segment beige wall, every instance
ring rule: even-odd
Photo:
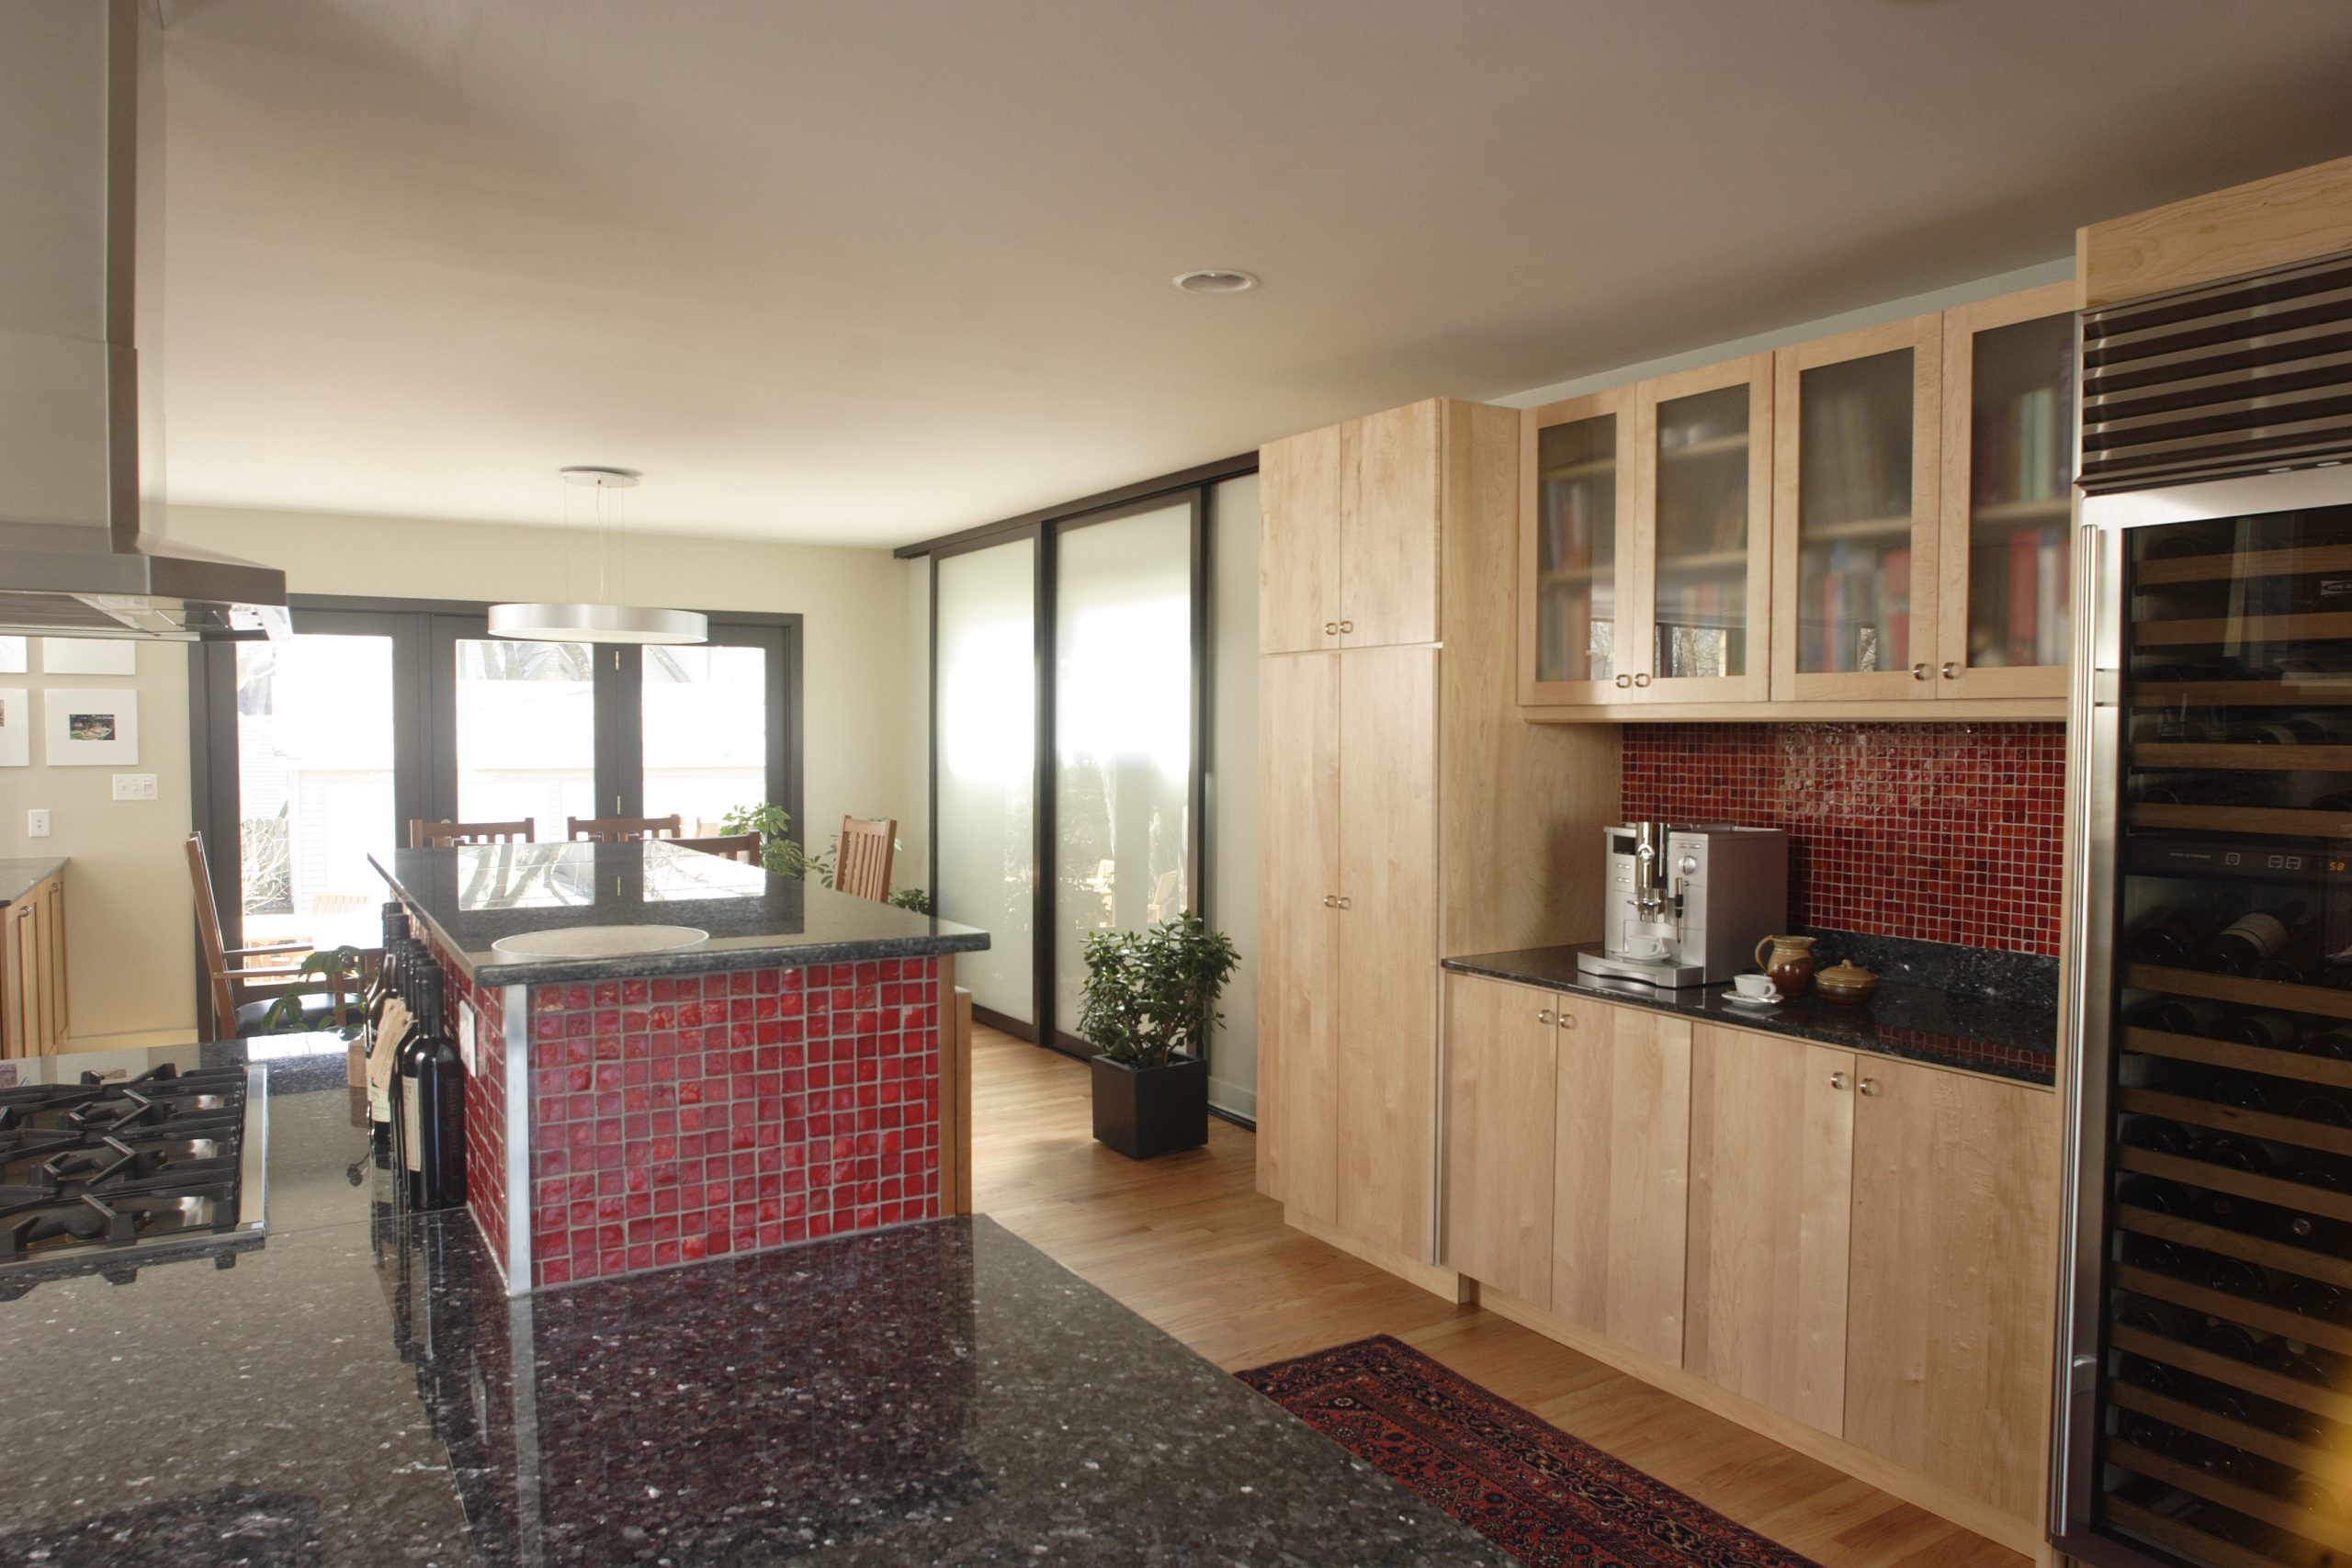
[[[103,1049],[184,1041],[194,1027],[192,907],[183,846],[189,822],[186,653],[178,644],[135,644],[136,673],[130,676],[45,674],[43,639],[34,638],[24,674],[0,674],[0,684],[31,692],[33,767],[0,770],[0,857],[64,856],[71,1039],[78,1048]],[[126,688],[139,693],[140,760],[121,766],[50,766],[44,730],[49,707],[73,688]],[[154,801],[116,801],[110,797],[116,773],[154,773],[158,788]],[[36,807],[51,811],[51,837],[29,839],[26,814]]]
[[[109,768],[0,770],[0,856],[54,854],[71,858],[67,894],[74,1044],[87,1049],[190,1038],[195,1028],[191,897],[181,848],[190,819],[185,649],[155,642],[139,647],[142,771],[158,774],[157,802],[112,802]],[[899,882],[921,883],[924,863],[918,850],[925,802],[908,794],[909,592],[905,568],[884,551],[663,536],[626,542],[626,581],[630,599],[696,608],[800,613],[804,617],[804,782],[810,839],[827,844],[842,815],[894,816],[916,828]],[[291,592],[469,600],[537,599],[578,590],[562,586],[563,540],[555,530],[487,525],[207,508],[174,509],[173,537],[285,568]],[[0,676],[0,685],[125,685],[121,677],[44,677],[37,648],[28,676]],[[25,807],[50,807],[54,836],[28,840]]]

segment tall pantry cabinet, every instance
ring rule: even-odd
[[[1513,618],[1520,415],[1512,410],[1434,399],[1274,443],[1261,453],[1260,1078],[1258,1185],[1291,1219],[1428,1283],[1436,1251],[1441,958],[1446,954],[1583,941],[1599,934],[1598,830],[1615,817],[1620,793],[1615,728],[1530,725],[1517,716]]]

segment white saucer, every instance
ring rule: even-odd
[[[576,926],[518,933],[493,942],[493,951],[508,955],[549,958],[589,958],[616,957],[682,950],[698,945],[709,940],[707,931],[673,924]]]
[[[1768,1007],[1780,1005],[1783,998],[1777,995],[1764,998],[1749,997],[1734,989],[1723,993],[1723,999],[1728,1003],[1747,1007]]]

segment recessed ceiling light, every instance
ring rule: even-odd
[[[1260,280],[1255,275],[1242,270],[1219,268],[1194,270],[1179,275],[1173,280],[1174,286],[1182,290],[1198,294],[1225,294],[1240,292],[1255,287]]]

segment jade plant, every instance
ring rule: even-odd
[[[297,1032],[313,1027],[305,1018],[304,997],[322,993],[330,999],[325,1025],[347,1033],[356,1030],[362,1021],[365,987],[362,954],[348,945],[309,953],[287,976],[291,988],[277,996],[265,1014],[260,1030],[265,1033]]]
[[[762,861],[768,872],[801,879],[813,875],[822,886],[833,887],[838,842],[814,853],[788,837],[792,820],[783,807],[763,801],[755,805],[729,809],[721,818],[722,831],[731,834],[757,831],[762,837]],[[888,899],[892,905],[922,914],[933,913],[929,894],[922,888],[910,886],[894,889]]]
[[[1088,936],[1084,951],[1087,971],[1079,1031],[1102,1055],[1137,1071],[1163,1066],[1177,1054],[1204,1058],[1211,1033],[1223,1018],[1216,1005],[1226,983],[1241,960],[1232,942],[1190,912],[1139,932],[1101,931]]]

